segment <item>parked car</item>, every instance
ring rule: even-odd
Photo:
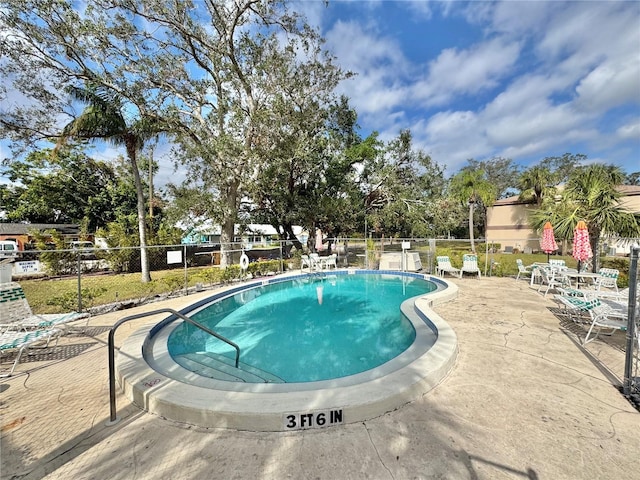
[[[17,242],[6,240],[0,242],[0,258],[13,258],[17,257],[18,253],[18,246]]]
[[[73,250],[79,251],[83,253],[91,253],[94,251],[95,247],[93,243],[89,241],[73,241],[69,243],[71,244],[70,245]]]

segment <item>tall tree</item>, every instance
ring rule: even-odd
[[[474,159],[467,159],[468,165],[461,170],[467,170],[474,171],[481,170],[485,172],[484,175],[485,179],[494,185],[496,190],[496,198],[505,198],[514,195],[514,191],[519,189],[518,178],[521,172],[521,168],[511,159],[502,157],[494,157],[490,159],[478,161]]]
[[[293,224],[302,225],[312,232],[318,227],[330,235],[338,235],[344,222],[344,206],[348,198],[348,191],[353,182],[352,164],[357,160],[347,158],[344,153],[345,145],[353,141],[351,134],[355,117],[347,103],[331,104],[338,78],[333,69],[320,62],[308,63],[296,68],[295,51],[286,49],[279,54],[284,58],[264,74],[269,80],[263,90],[269,93],[267,101],[270,107],[261,113],[256,125],[260,141],[256,143],[255,152],[259,158],[269,160],[262,163],[249,185],[251,202],[250,211],[252,216],[272,225],[279,231],[282,239],[291,240],[298,249],[302,247],[293,233]]]
[[[409,237],[425,231],[430,220],[425,217],[427,201],[441,195],[444,187],[443,169],[422,150],[414,148],[412,133],[408,130],[403,130],[385,146],[379,156],[365,166],[361,180],[361,187],[365,194],[365,205],[369,213],[369,223],[378,233],[391,236]]]
[[[92,232],[116,218],[116,204],[127,204],[126,199],[116,196],[119,180],[112,166],[108,164],[91,158],[75,149],[64,149],[54,154],[48,149],[31,152],[24,160],[11,162],[7,167],[5,174],[12,183],[6,187],[6,194],[1,203],[7,210],[7,220],[14,222],[43,223],[82,223]]]
[[[545,197],[551,195],[555,194],[556,178],[547,167],[536,165],[524,171],[519,177],[520,195],[520,199],[526,201],[533,200],[538,207],[540,207]]]
[[[474,229],[474,209],[477,207],[486,209],[486,207],[491,206],[496,198],[496,187],[485,178],[485,172],[481,170],[463,170],[452,178],[450,184],[450,191],[453,197],[469,207],[469,220],[468,220],[471,249],[475,254]]]
[[[295,84],[279,84],[282,80],[309,82],[319,80],[317,91],[310,90],[310,95],[321,95],[325,77],[341,77],[340,70],[331,65],[331,59],[321,47],[322,39],[306,23],[302,17],[289,9],[286,2],[266,2],[259,0],[240,0],[233,2],[205,2],[194,5],[188,3],[133,0],[119,4],[129,15],[143,22],[153,34],[145,37],[145,44],[155,46],[154,56],[128,67],[149,79],[152,85],[165,94],[158,97],[157,107],[176,129],[175,141],[181,146],[178,160],[186,167],[191,184],[184,187],[205,189],[217,198],[207,216],[222,219],[222,264],[227,264],[231,258],[227,251],[233,240],[234,225],[239,222],[239,209],[251,183],[269,158],[260,156],[268,147],[267,123],[273,118],[270,113],[279,97],[273,93],[289,88],[297,88]],[[314,76],[327,66],[322,78]]]
[[[141,268],[141,281],[145,283],[151,280],[147,247],[147,236],[145,199],[143,187],[137,160],[138,153],[142,148],[146,139],[159,134],[158,123],[154,122],[147,118],[139,118],[130,124],[127,123],[125,111],[126,104],[121,97],[109,89],[91,85],[87,88],[71,88],[72,95],[87,105],[84,111],[76,118],[64,127],[58,144],[66,142],[69,138],[106,141],[117,146],[124,146],[126,151],[130,169],[134,182],[137,199],[137,218],[140,250]]]
[[[539,163],[539,167],[548,169],[554,176],[553,183],[557,185],[566,183],[575,170],[582,165],[587,160],[587,156],[583,154],[578,154],[566,153],[561,156],[550,157],[546,157]]]
[[[581,219],[585,220],[589,231],[589,235],[594,254],[593,268],[596,272],[599,268],[599,252],[600,241],[603,235],[620,235],[630,238],[640,237],[640,215],[627,211],[620,203],[621,194],[617,187],[623,184],[625,174],[617,167],[600,164],[593,164],[588,166],[577,169],[569,179],[565,192],[566,196],[576,207],[574,214],[567,220],[576,222]]]

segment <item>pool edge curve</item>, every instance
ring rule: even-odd
[[[127,398],[143,410],[177,422],[205,427],[255,431],[288,431],[284,426],[284,416],[288,414],[299,414],[340,410],[344,418],[343,423],[353,423],[371,419],[397,409],[429,392],[447,376],[455,363],[458,351],[457,336],[445,320],[434,312],[431,307],[454,299],[458,292],[458,286],[439,277],[424,275],[426,279],[446,285],[446,289],[427,294],[414,300],[415,312],[434,326],[439,338],[431,348],[407,365],[383,376],[369,381],[335,387],[311,389],[307,383],[304,390],[284,392],[255,392],[216,390],[183,383],[165,376],[152,369],[142,357],[142,347],[155,323],[139,329],[124,341],[116,360],[117,379]]]

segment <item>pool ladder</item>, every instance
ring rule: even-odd
[[[109,372],[110,413],[110,419],[107,425],[112,425],[118,422],[116,408],[115,373],[115,353],[114,338],[117,328],[121,325],[127,322],[145,317],[163,313],[169,313],[189,323],[233,347],[236,351],[235,358],[235,368],[239,367],[240,349],[237,344],[179,312],[169,308],[164,308],[128,316],[123,318],[116,322],[110,330],[108,338]]]

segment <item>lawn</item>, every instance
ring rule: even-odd
[[[234,265],[225,270],[215,267],[188,267],[185,283],[185,270],[179,269],[156,271],[152,272],[152,281],[148,283],[140,283],[140,273],[89,275],[81,276],[81,292],[83,309],[116,302],[148,298],[182,290],[196,285],[213,286],[238,278],[240,273],[238,265]],[[61,278],[20,280],[32,310],[36,313],[56,313],[78,309],[78,278],[72,276]],[[521,259],[525,265],[547,261],[547,255],[543,253],[533,254],[514,254],[490,253],[487,266],[493,265],[490,276],[516,276],[517,271],[516,259]],[[602,266],[619,269],[620,273],[618,284],[621,288],[627,286],[629,262],[627,258],[603,257],[601,261]],[[455,268],[462,266],[462,256],[468,252],[468,246],[458,246],[452,245],[445,249],[437,248],[437,255],[449,255]],[[250,264],[249,270],[255,277],[264,275],[269,271],[274,272],[279,270],[280,261],[254,262]],[[478,264],[484,273],[487,253],[478,247]],[[577,262],[572,257],[555,255],[552,258],[565,260],[568,267],[576,268]],[[426,270],[428,256],[424,248],[418,248]],[[354,259],[363,260],[354,254]]]

